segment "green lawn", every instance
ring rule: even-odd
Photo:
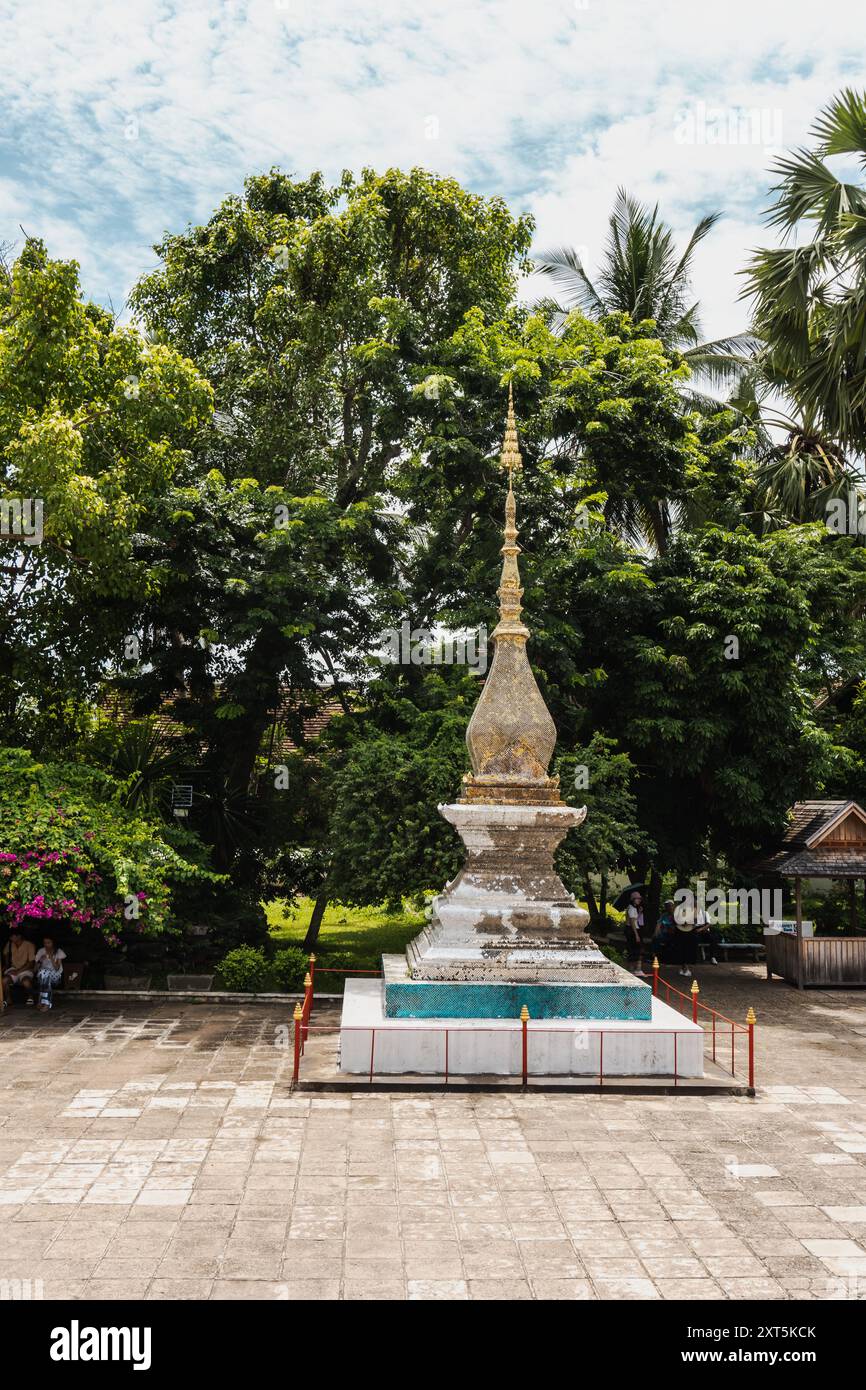
[[[402,953],[410,939],[418,933],[424,922],[423,912],[405,911],[398,913],[389,913],[383,908],[350,908],[333,905],[326,910],[316,950],[323,966],[328,965],[328,956],[339,955],[341,965],[357,969],[380,969],[382,953]],[[279,901],[265,905],[272,940],[281,945],[301,945],[309,923],[313,906],[312,900],[305,897],[289,908]]]

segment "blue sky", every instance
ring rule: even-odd
[[[20,242],[21,230],[44,237],[52,254],[79,260],[86,294],[120,310],[134,279],[154,263],[151,245],[164,233],[204,219],[226,193],[240,190],[245,175],[277,165],[296,173],[419,164],[458,177],[478,192],[503,194],[515,210],[536,215],[538,247],[566,242],[579,246],[592,268],[617,185],[655,202],[683,237],[701,213],[718,207],[727,213],[700,253],[695,281],[710,334],[743,327],[737,275],[749,248],[774,239],[760,224],[770,181],[766,169],[779,151],[803,143],[816,113],[842,85],[866,85],[861,28],[850,0],[728,0],[723,6],[684,0],[355,0],[0,0],[0,240]]]

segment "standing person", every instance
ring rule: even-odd
[[[714,965],[719,964],[715,952],[718,946],[720,939],[719,933],[703,909],[699,909],[696,918],[696,947],[710,950],[710,963]],[[702,958],[706,962],[706,954]]]
[[[632,893],[626,912],[625,932],[626,942],[626,955],[629,962],[637,961],[637,969],[633,972],[640,977],[644,977],[645,973],[642,964],[642,931],[644,924],[644,914],[643,899],[638,891]]]
[[[53,989],[62,979],[62,963],[66,958],[65,952],[56,946],[52,938],[46,936],[40,949],[35,956],[37,982],[39,994],[38,1011],[47,1011],[53,1007]]]
[[[14,930],[11,934],[10,939],[5,948],[4,955],[7,963],[4,972],[4,985],[10,992],[13,985],[18,984],[25,991],[27,1005],[33,1005],[32,989],[34,970],[35,949],[32,942],[24,938],[20,931]]]
[[[698,939],[696,929],[696,915],[694,910],[683,905],[676,909],[674,916],[676,928],[671,957],[672,962],[680,965],[679,974],[687,979],[692,977],[691,965],[697,961]]]

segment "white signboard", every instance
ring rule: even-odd
[[[764,935],[787,934],[797,936],[797,927],[796,920],[782,919],[770,919],[764,929]],[[810,920],[804,920],[801,924],[803,937],[814,937],[814,922]]]

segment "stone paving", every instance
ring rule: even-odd
[[[26,1281],[46,1298],[256,1299],[755,1299],[866,1298],[866,992],[796,992],[781,982],[766,983],[762,968],[736,965],[701,970],[703,997],[741,1019],[751,1003],[758,1014],[758,1098],[539,1094],[291,1094],[287,1020],[271,1007],[174,1004],[109,1008],[69,997],[49,1016],[15,1008],[0,1018],[0,1297],[11,1297]]]

